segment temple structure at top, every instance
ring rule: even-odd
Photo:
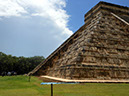
[[[38,75],[38,76],[42,75],[46,75],[54,77],[70,79],[79,80],[84,80],[88,79],[97,80],[101,80],[122,79],[129,79],[129,8],[127,7],[122,6],[109,3],[105,2],[100,2],[95,6],[90,10],[90,11],[85,14],[85,24],[78,30],[69,38],[58,48],[40,64],[33,70],[28,74]]]

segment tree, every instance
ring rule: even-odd
[[[45,59],[43,56],[39,56],[29,57],[25,57],[21,56],[23,57],[18,57],[10,55],[7,55],[1,52],[0,53],[0,67],[1,71],[0,69],[0,74],[3,72],[7,72],[11,71],[9,72],[13,71],[17,72],[19,74],[24,74],[29,72],[34,69],[37,65]]]

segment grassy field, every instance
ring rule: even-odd
[[[54,96],[129,96],[129,84],[114,84],[96,83],[88,83],[84,84],[66,84],[54,85]],[[0,77],[0,96],[50,96],[50,85],[40,85],[41,81],[38,78],[34,77],[31,78],[31,82],[28,82],[28,77],[26,76],[8,76],[4,77]]]

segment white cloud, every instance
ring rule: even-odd
[[[23,7],[18,4],[17,4],[16,0],[0,0],[0,16],[4,16],[8,17],[9,16],[21,16],[22,13],[27,13],[26,9],[25,11]]]
[[[74,33],[68,28],[68,26],[69,16],[64,8],[66,7],[66,1],[64,0],[0,0],[0,19],[3,17],[8,17],[6,21],[8,21],[9,22],[5,22],[1,32],[6,29],[3,29],[4,28],[5,28],[9,31],[7,31],[10,35],[9,37],[13,36],[11,37],[14,39],[10,39],[6,38],[8,36],[3,37],[3,39],[0,38],[1,43],[6,40],[6,43],[3,43],[3,50],[5,49],[4,46],[9,49],[10,49],[14,50],[9,52],[11,52],[15,51],[18,49],[19,49],[16,53],[21,52],[26,50],[26,56],[32,56],[31,52],[30,51],[34,52],[32,49],[36,52],[41,54],[42,53],[45,54],[45,57],[53,51],[59,45],[71,35]],[[14,46],[7,46],[9,45],[7,42],[16,42]],[[44,52],[38,51],[40,52],[37,52],[37,50],[39,48],[46,50]],[[25,49],[18,46],[28,46],[28,49]],[[0,20],[0,24],[2,24],[3,26],[3,22],[6,20],[2,20],[2,22]],[[9,27],[10,25],[8,24],[13,24],[14,26]],[[14,32],[16,32],[15,35],[17,36],[13,37],[14,33]],[[28,18],[20,18],[22,17],[30,17]],[[27,52],[30,52],[29,55],[27,55]],[[19,18],[14,19],[15,16]],[[12,30],[8,30],[10,27]],[[6,23],[6,25],[8,26],[4,27]],[[35,39],[35,44],[34,41],[34,37]],[[36,48],[37,45],[39,47],[37,48]],[[26,41],[30,41],[30,42],[26,42]],[[31,41],[32,42],[31,45],[30,44]],[[25,38],[26,36],[26,39],[22,39]],[[24,35],[19,35],[22,34]],[[17,48],[12,48],[15,47]],[[46,51],[47,49],[47,53]]]
[[[13,16],[25,16],[25,14],[31,16],[40,16],[44,18],[51,19],[58,27],[59,28],[63,29],[64,30],[60,33],[63,33],[60,35],[64,35],[67,34],[68,36],[72,34],[72,31],[67,28],[67,24],[68,22],[69,16],[63,8],[66,7],[66,3],[65,0],[0,0],[0,16],[8,16],[6,17]]]

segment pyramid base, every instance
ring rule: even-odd
[[[62,78],[66,79],[70,79],[83,80],[87,79],[88,80],[110,80],[115,79],[122,80],[129,79],[129,70],[125,67],[126,68],[122,67],[124,68],[120,67],[122,68],[115,67],[111,68],[97,67],[84,67],[84,66],[81,68],[82,67],[78,68],[80,67],[74,68],[75,67],[67,68],[61,68],[48,70],[48,73],[46,75],[54,77]]]

